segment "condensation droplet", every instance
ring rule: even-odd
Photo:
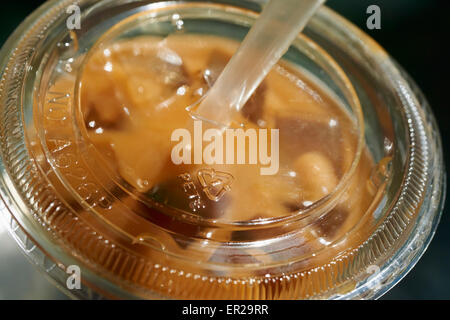
[[[181,18],[179,14],[173,14],[172,17],[171,22],[172,24],[175,28],[177,32],[183,31],[184,29],[184,22]]]
[[[149,181],[144,179],[139,179],[138,178],[137,183],[139,187],[144,189],[148,187],[149,183]]]

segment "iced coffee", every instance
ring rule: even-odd
[[[425,98],[412,80],[373,39],[331,10],[322,7],[295,38],[279,63],[256,63],[271,48],[286,49],[264,29],[261,48],[242,45],[268,1],[126,1],[54,0],[37,10],[13,33],[0,52],[0,205],[5,205],[0,212],[25,254],[64,289],[71,265],[80,267],[82,288],[67,293],[78,298],[219,299],[336,299],[375,298],[386,292],[412,268],[428,246],[439,221],[445,187],[441,142],[435,120]],[[232,58],[239,48],[254,48],[253,60]],[[251,61],[233,69],[228,61]]]
[[[371,226],[370,205],[375,201],[376,193],[369,183],[374,166],[370,153],[359,145],[361,130],[357,121],[335,96],[307,73],[287,62],[277,64],[241,110],[233,115],[233,120],[227,128],[218,127],[204,119],[195,118],[195,109],[211,87],[237,48],[238,42],[220,37],[201,35],[173,35],[165,38],[145,37],[118,41],[110,45],[97,48],[86,57],[79,80],[78,103],[74,119],[80,127],[78,137],[72,137],[64,126],[52,126],[51,118],[57,113],[54,103],[57,96],[44,107],[50,137],[47,144],[52,154],[66,148],[80,148],[85,151],[72,161],[86,167],[86,171],[74,168],[67,170],[66,181],[84,196],[84,203],[99,212],[97,219],[88,210],[71,202],[82,217],[95,225],[98,218],[108,220],[114,227],[130,235],[132,248],[142,256],[168,268],[194,274],[206,266],[214,266],[206,272],[212,278],[232,279],[237,277],[268,278],[310,270],[330,262],[343,252],[356,247],[365,239],[364,225]],[[64,92],[68,81],[61,77],[48,92]],[[170,294],[177,298],[198,298],[209,297],[176,290]],[[188,266],[171,257],[190,257],[196,263]],[[77,171],[83,172],[84,186],[79,187]],[[89,185],[100,184],[105,191],[91,190]],[[358,225],[361,232],[347,236]],[[189,284],[190,279],[174,280],[180,283]],[[71,138],[84,141],[81,147]],[[64,145],[63,136],[68,139],[70,146]],[[234,298],[230,293],[219,298]],[[286,290],[280,297],[289,297]]]

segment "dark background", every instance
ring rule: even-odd
[[[447,123],[450,119],[449,102],[449,85],[448,60],[450,56],[448,50],[450,38],[450,10],[449,1],[444,0],[329,0],[328,5],[353,22],[375,39],[403,66],[416,82],[425,94],[436,116],[442,135],[447,168],[449,168],[450,134]],[[434,239],[425,254],[415,267],[399,284],[382,298],[386,299],[450,299],[450,218],[447,214],[447,205]],[[0,8],[0,44],[2,44],[24,18],[44,1],[34,0],[16,0],[12,1],[2,1]],[[381,30],[367,30],[366,25],[367,16],[366,11],[368,6],[374,4],[381,8]]]

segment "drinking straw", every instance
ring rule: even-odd
[[[290,45],[301,31],[315,12],[325,0],[271,0],[265,7],[259,17],[230,61],[193,114],[197,118],[208,121],[220,126],[227,126],[230,122],[234,113],[241,109],[271,69],[288,49]]]

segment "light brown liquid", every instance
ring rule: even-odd
[[[276,175],[264,176],[260,174],[260,164],[207,165],[175,165],[171,158],[171,150],[176,143],[171,141],[172,130],[188,127],[191,131],[192,118],[186,108],[198,102],[211,86],[238,46],[236,42],[215,37],[182,35],[165,38],[145,38],[123,41],[94,53],[87,62],[81,79],[80,104],[85,136],[101,154],[102,161],[98,163],[98,171],[106,166],[116,180],[130,195],[117,197],[141,216],[141,222],[134,221],[114,202],[108,212],[108,218],[115,221],[116,226],[133,234],[150,234],[146,221],[153,221],[154,209],[138,200],[144,198],[178,210],[180,215],[187,213],[209,220],[223,222],[247,222],[261,219],[285,217],[308,209],[314,203],[332,193],[352,164],[357,146],[357,130],[354,122],[332,98],[298,71],[283,62],[274,68],[234,120],[234,127],[279,129],[280,137],[279,171]],[[366,223],[371,220],[368,210],[375,197],[368,183],[374,164],[368,151],[364,149],[358,166],[345,191],[334,208],[301,230],[293,241],[290,255],[307,255],[325,247],[325,254],[301,264],[302,271],[328,263],[342,253],[358,246],[368,235],[363,231],[350,238],[345,235],[359,223]],[[205,168],[225,173],[233,178],[224,195],[217,202],[208,198],[197,174]],[[271,255],[253,250],[223,252],[213,248],[203,259],[213,262],[241,264],[270,261]],[[196,245],[195,239],[181,245],[178,241],[173,245],[178,254],[190,256],[189,250]],[[62,78],[51,90],[63,91],[66,82]],[[195,235],[195,228],[175,231]],[[152,255],[146,248],[139,248],[141,256]],[[64,128],[49,128],[64,137]],[[194,296],[179,293],[179,297],[202,298],[201,294]],[[93,223],[93,218],[87,213],[80,212],[82,216]],[[50,153],[60,147],[49,142]],[[235,234],[231,233],[225,241],[236,241]],[[339,244],[328,249],[327,245],[339,240]],[[117,187],[112,186],[110,192],[119,194]],[[285,272],[281,269],[272,269],[270,273]],[[202,206],[191,205],[198,198]],[[218,296],[220,298],[237,298],[232,295]],[[50,106],[44,106],[44,112],[50,112]],[[91,166],[90,171],[96,172],[97,168]],[[112,185],[108,180],[104,185]]]
[[[96,144],[107,145],[113,158],[112,163],[126,182],[141,192],[152,194],[167,204],[190,211],[182,194],[176,193],[177,175],[188,173],[193,176],[206,165],[174,165],[170,156],[171,148],[176,144],[169,139],[174,129],[187,127],[190,119],[186,107],[194,104],[205,94],[236,49],[236,42],[210,37],[183,36],[160,39],[146,39],[124,42],[95,54],[87,64],[82,82],[82,106],[89,137]],[[354,156],[357,138],[354,124],[342,110],[328,97],[286,66],[279,65],[266,79],[235,120],[246,128],[276,128],[280,130],[280,169],[276,175],[264,176],[259,173],[261,165],[211,165],[214,170],[231,174],[234,179],[223,205],[215,205],[204,199],[206,208],[197,210],[200,215],[231,221],[245,221],[261,218],[279,217],[308,206],[332,192],[350,166]]]

